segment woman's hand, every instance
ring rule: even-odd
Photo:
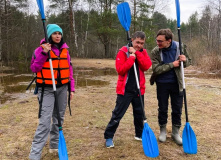
[[[74,92],[71,92],[70,95],[70,99],[71,101],[74,95]]]
[[[47,43],[40,45],[43,47],[43,51],[46,53],[48,53],[51,49],[51,44]]]

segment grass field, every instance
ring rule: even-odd
[[[67,145],[69,160],[145,160],[150,158],[145,156],[143,152],[142,143],[134,140],[134,130],[132,110],[130,107],[120,123],[114,138],[115,147],[110,149],[106,149],[103,134],[106,126],[110,119],[112,111],[115,106],[116,96],[115,89],[118,75],[103,75],[94,77],[95,79],[109,81],[108,85],[98,86],[77,87],[73,100],[71,101],[72,113],[72,117],[69,114],[68,108],[65,117],[65,121],[63,127],[63,131]],[[198,145],[198,153],[194,155],[185,154],[182,147],[175,144],[171,138],[171,118],[169,112],[169,119],[167,127],[167,139],[166,143],[159,143],[160,156],[154,159],[167,160],[183,160],[187,159],[194,160],[221,160],[221,94],[221,79],[186,78],[186,85],[188,106],[189,120],[192,127],[197,137]],[[31,144],[38,122],[37,114],[38,112],[38,103],[36,97],[30,94],[24,99],[20,99],[4,105],[0,108],[0,160],[28,160]],[[150,74],[146,74],[146,79],[145,110],[148,123],[158,138],[159,130],[157,118],[157,111],[156,86],[150,86],[148,82]],[[83,67],[88,68],[92,67],[101,68],[115,68],[115,61],[106,59],[73,59],[73,65],[76,67]],[[49,148],[48,142],[43,150],[42,156],[42,160],[56,160],[58,157],[48,152]],[[185,124],[185,114],[183,109],[181,135]],[[185,71],[188,74],[196,72],[193,70],[189,69]]]

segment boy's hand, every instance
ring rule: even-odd
[[[129,53],[130,53],[133,54],[131,53],[135,54],[136,50],[132,47],[129,47]]]
[[[136,60],[136,55],[133,53],[131,53],[130,56],[134,56]]]

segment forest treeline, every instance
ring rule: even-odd
[[[127,43],[126,34],[118,19],[116,11],[117,5],[124,1],[116,0],[48,0],[50,5],[45,9],[46,17],[46,23],[56,23],[62,27],[64,34],[64,39],[70,47],[70,53],[72,57],[89,58],[115,58],[119,48]],[[0,62],[8,63],[12,61],[29,62],[34,50],[39,44],[40,40],[44,37],[43,28],[40,14],[30,12],[31,6],[28,0],[0,0]],[[221,69],[220,51],[221,45],[221,5],[220,0],[207,0],[208,4],[204,6],[200,15],[197,11],[189,17],[188,22],[181,24],[181,31],[182,41],[187,45],[188,51],[192,58],[193,65],[201,66],[210,71]],[[156,32],[162,28],[169,28],[173,31],[175,40],[178,40],[177,35],[177,27],[176,20],[169,19],[159,11],[166,10],[169,0],[127,0],[130,5],[132,17],[132,21],[130,31],[131,35],[135,31],[140,30],[146,33],[147,38],[145,46],[149,53],[156,45],[155,40]],[[36,3],[35,0],[32,0],[32,3]]]

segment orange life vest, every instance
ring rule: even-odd
[[[60,56],[54,55],[56,54],[52,51],[50,51],[51,58],[52,60],[53,70],[55,82],[56,85],[60,80],[61,84],[65,84],[69,82],[69,66],[67,58],[67,53],[68,53],[67,49],[62,49],[62,51],[60,54]],[[36,82],[37,84],[41,84],[52,85],[52,78],[51,74],[50,67],[49,59],[47,59],[47,60],[44,64],[42,70],[39,72],[37,72],[37,78]]]

